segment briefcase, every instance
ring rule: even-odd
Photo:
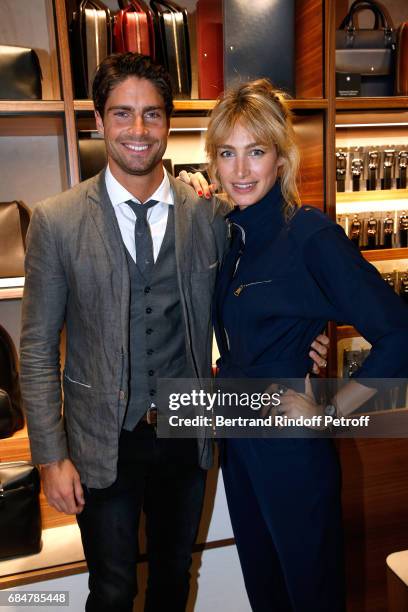
[[[399,28],[397,34],[397,51],[396,74],[396,94],[402,96],[408,96],[408,22],[403,22]]]
[[[187,11],[178,6],[175,2],[170,2],[166,0],[151,0],[151,7],[156,16],[157,21],[163,45],[164,60],[164,64],[171,77],[175,97],[181,98],[191,97],[191,63]]]
[[[28,462],[21,461],[17,462],[0,462],[0,559],[33,554],[40,552],[41,548],[41,519],[39,499],[40,481],[38,469]]]
[[[115,16],[114,21],[114,50],[117,52],[135,52],[150,56],[154,59],[155,55],[154,15],[148,6],[143,2],[139,0],[130,0],[126,7],[123,0],[119,3],[122,8]]]
[[[365,96],[369,97],[390,96],[394,94],[394,90],[396,37],[379,5],[372,0],[355,0],[336,33],[336,92],[338,96]],[[370,10],[374,15],[375,21],[373,29],[359,29],[355,24],[356,13],[364,9]]]
[[[104,139],[100,138],[95,138],[83,136],[82,137],[80,132],[78,141],[79,151],[79,160],[81,180],[89,179],[97,174],[106,167],[107,163],[106,148]]]
[[[30,211],[26,205],[20,201],[14,201],[10,202],[0,202],[0,278],[8,278],[24,276],[24,268],[25,246],[26,235],[30,218]]]
[[[42,74],[39,59],[37,54],[33,49],[24,47],[4,45],[0,45],[0,99],[15,100],[34,100],[42,98]]]
[[[92,98],[92,83],[97,68],[104,58],[112,52],[112,19],[110,10],[99,0],[81,0],[77,10],[73,14],[70,30],[72,64],[73,69],[75,92],[76,97],[82,99]]]

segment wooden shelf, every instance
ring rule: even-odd
[[[384,97],[368,98],[364,97],[342,98],[336,98],[336,110],[355,110],[362,109],[366,110],[373,109],[382,109],[386,110],[399,108],[408,109],[408,97],[404,96],[394,96],[392,97]]]
[[[64,101],[59,101],[35,100],[31,101],[21,100],[16,101],[0,100],[0,113],[9,115],[12,114],[39,114],[62,113],[64,112]]]
[[[174,104],[175,112],[203,112],[212,110],[216,104],[216,100],[205,100],[193,99],[179,100],[175,99]],[[328,105],[328,101],[325,99],[318,98],[316,99],[307,99],[289,100],[288,105],[291,110],[317,110],[326,109]],[[74,100],[74,111],[93,112],[94,109],[92,100]]]
[[[361,252],[364,257],[370,262],[377,261],[381,261],[401,259],[408,259],[408,247],[405,248],[382,249],[374,250],[362,250]]]
[[[360,202],[380,202],[384,200],[406,200],[408,209],[408,189],[391,189],[387,190],[382,190],[350,192],[337,192],[336,197],[337,203],[347,203],[359,201]]]
[[[22,298],[23,294],[23,287],[11,287],[9,288],[0,288],[0,300],[18,299]]]

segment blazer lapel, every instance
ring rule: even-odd
[[[175,241],[176,261],[179,278],[180,289],[184,292],[186,282],[188,282],[190,277],[192,264],[192,213],[191,206],[188,205],[188,199],[185,191],[185,187],[180,182],[169,176],[174,198],[175,228]]]
[[[105,180],[105,170],[95,177],[95,181],[91,186],[88,192],[88,200],[90,213],[100,237],[107,251],[113,265],[121,274],[125,261],[125,256],[124,249],[119,227],[113,207],[106,189]]]
[[[122,351],[128,346],[129,334],[129,313],[130,291],[130,279],[127,270],[127,264],[125,250],[116,216],[113,207],[106,189],[105,178],[105,171],[102,171],[95,179],[95,181],[88,191],[88,199],[90,214],[95,224],[96,228],[101,240],[105,247],[112,264],[113,269],[117,271],[117,278],[121,291],[120,312],[123,343]],[[123,418],[125,408],[125,404],[121,405],[120,418]]]
[[[193,348],[192,334],[190,324],[192,317],[192,307],[190,287],[190,282],[192,263],[192,210],[186,194],[185,188],[180,182],[169,176],[174,198],[175,236],[175,247],[177,274],[187,342],[191,357],[192,364],[199,379],[199,374]]]

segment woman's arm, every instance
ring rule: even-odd
[[[353,375],[352,379],[337,392],[331,401],[335,405],[339,415],[346,416],[354,411],[375,395],[379,387],[384,387],[380,380],[376,383],[376,379],[408,378],[408,306],[383,280],[376,268],[366,261],[359,251],[339,226],[333,225],[322,230],[311,236],[304,246],[304,260],[320,291],[333,307],[337,314],[337,320],[351,324],[371,343],[372,348],[362,367]],[[289,392],[284,402],[285,413],[291,416],[298,414],[307,414],[313,411],[313,399],[305,395],[295,408],[295,397]]]

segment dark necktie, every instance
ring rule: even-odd
[[[136,215],[135,234],[136,264],[143,275],[148,274],[152,269],[154,265],[153,246],[150,227],[147,221],[147,210],[159,202],[155,200],[150,200],[146,203],[142,204],[130,200],[126,202],[132,209]]]

